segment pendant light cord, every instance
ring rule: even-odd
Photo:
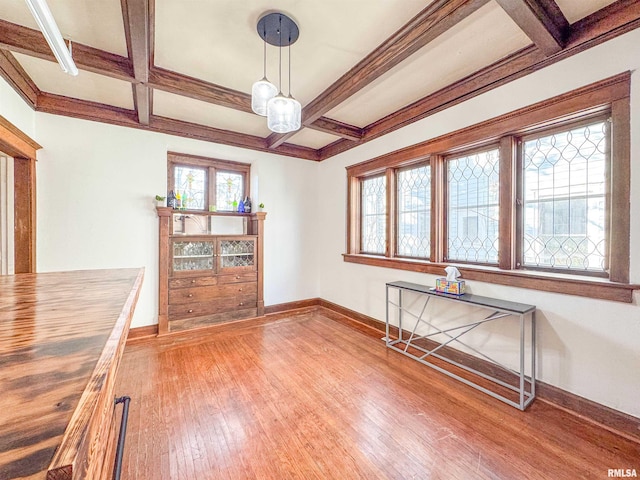
[[[288,55],[289,66],[288,71],[289,69],[288,76],[288,83],[289,97],[291,97],[291,32],[289,36]]]
[[[266,38],[266,25],[263,24],[263,78],[267,79],[266,78],[266,47],[267,43]]]
[[[280,14],[279,19],[279,88],[281,94],[282,92],[282,70],[281,66],[282,54],[282,17]]]

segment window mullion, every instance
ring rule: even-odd
[[[397,215],[396,202],[397,190],[395,169],[389,168],[385,170],[386,182],[386,231],[387,233],[385,255],[387,257],[394,257],[396,254],[396,237]]]
[[[208,196],[207,201],[207,205],[216,205],[216,201],[217,197],[216,192],[217,187],[216,176],[216,169],[213,167],[209,167],[208,172],[206,190],[205,190]]]
[[[517,208],[516,201],[516,160],[517,156],[516,151],[517,147],[516,140],[513,136],[502,137],[500,141],[499,178],[500,178],[499,207],[499,250],[498,254],[499,268],[508,270],[516,268],[516,212]]]
[[[442,156],[438,155],[433,155],[430,162],[431,170],[432,185],[431,192],[431,253],[430,262],[444,262],[444,248],[446,235],[445,222],[445,209],[444,202],[446,191],[446,177],[444,167],[444,160]]]
[[[515,225],[513,232],[514,236],[514,263],[513,268],[517,269],[521,267],[523,262],[524,225],[523,210],[523,199],[524,195],[523,190],[523,154],[524,156],[523,142],[521,138],[514,138],[515,156],[513,164],[514,169],[513,173],[514,185],[514,202],[515,210],[513,214]]]

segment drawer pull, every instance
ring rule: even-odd
[[[113,479],[118,480],[121,478],[121,473],[124,448],[127,427],[130,397],[126,396],[123,396],[115,399],[115,404],[123,403],[123,410],[121,420],[120,429],[118,437]]]
[[[243,306],[244,304],[245,303],[241,302],[240,301],[239,306]]]
[[[190,309],[189,308],[188,313],[193,313],[193,311],[194,310]]]
[[[191,281],[192,284],[195,284],[196,282],[195,278],[194,280],[193,278]]]
[[[240,287],[238,291],[241,292],[244,290],[241,288]]]
[[[236,274],[235,279],[240,279],[241,278],[238,274],[237,276]]]
[[[190,298],[193,297],[193,294],[188,294],[189,299]]]

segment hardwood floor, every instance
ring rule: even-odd
[[[640,473],[640,445],[584,421],[538,400],[524,413],[385,348],[378,332],[364,327],[356,329],[332,319],[327,311],[321,308],[243,328],[222,326],[213,333],[145,340],[127,346],[121,365],[118,392],[132,397],[122,479],[426,479],[604,479],[610,469],[635,469]]]

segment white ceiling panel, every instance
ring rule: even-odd
[[[127,57],[128,55],[120,0],[47,0],[48,4],[55,20],[64,38],[76,42]],[[0,18],[7,21],[34,29],[39,29],[24,0],[0,0]]]
[[[556,2],[567,19],[570,24],[575,22],[616,1],[617,0],[556,0]]]
[[[209,126],[222,129],[245,133],[262,137],[266,137],[271,133],[267,127],[267,121],[265,117],[223,107],[209,103],[161,91],[155,90],[153,94],[153,114],[161,116]]]
[[[291,48],[292,60],[292,93],[304,106],[430,3],[424,0],[386,0],[382,1],[356,0],[345,1],[339,0],[306,1],[292,0],[193,0],[186,2],[171,0],[156,0],[155,13],[155,65],[248,93],[253,83],[263,76],[263,43],[256,30],[257,20],[267,11],[280,11],[292,17],[300,27],[300,38]],[[268,78],[278,86],[278,49],[268,45]],[[286,64],[286,48],[282,53]]]
[[[130,109],[134,109],[132,88],[130,83],[82,70],[75,77],[64,73],[56,62],[44,60],[19,54],[14,54],[21,65],[40,90],[45,92]]]
[[[340,137],[307,128],[303,128],[288,140],[287,143],[292,143],[294,144],[317,149],[321,148],[340,139]]]
[[[371,84],[326,114],[327,117],[358,126],[363,127],[415,101],[459,80],[492,63],[530,44],[530,40],[495,2],[490,2]]]

